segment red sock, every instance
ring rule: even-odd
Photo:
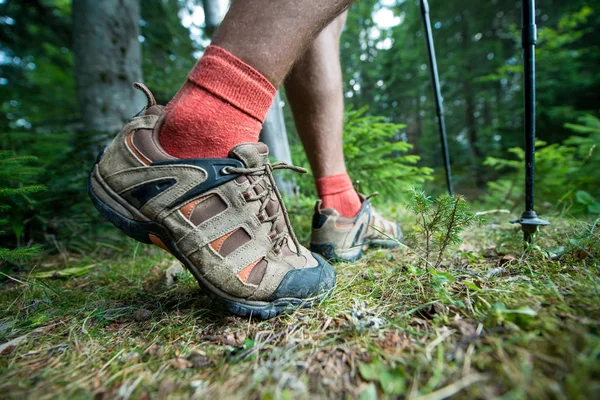
[[[351,180],[346,172],[341,174],[323,177],[316,180],[316,186],[318,195],[323,203],[323,208],[332,208],[338,211],[342,216],[350,218],[355,216],[361,208],[362,204],[358,195],[354,189]]]
[[[210,45],[188,76],[188,80],[165,109],[166,114],[165,123],[160,133],[160,143],[167,153],[179,158],[218,158],[227,157],[229,150],[237,144],[257,141],[262,125],[276,92],[276,88],[260,73],[222,48]]]

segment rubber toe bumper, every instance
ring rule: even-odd
[[[312,253],[316,260],[318,261],[318,265],[312,268],[295,269],[287,273],[277,288],[270,297],[270,301],[287,298],[308,299],[321,296],[331,291],[335,284],[336,280],[336,272],[330,264],[317,254]]]

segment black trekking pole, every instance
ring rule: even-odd
[[[453,186],[451,173],[450,160],[448,149],[445,123],[444,119],[443,100],[440,88],[439,77],[430,20],[429,13],[429,6],[427,0],[420,0],[421,10],[425,27],[426,41],[430,64],[430,67],[436,103],[436,109],[440,134],[443,155],[445,168],[447,185],[449,194],[453,196]]]
[[[522,5],[522,41],[524,65],[524,120],[525,124],[524,128],[525,136],[525,210],[520,218],[511,221],[511,223],[519,223],[524,233],[524,238],[527,243],[531,244],[538,226],[549,225],[549,222],[538,218],[537,214],[534,210],[534,177],[535,167],[536,103],[535,92],[536,88],[535,84],[535,48],[537,36],[535,20],[535,0],[523,0]]]

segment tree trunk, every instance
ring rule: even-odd
[[[112,132],[118,130],[124,122],[142,109],[145,104],[144,96],[132,87],[132,82],[142,80],[142,70],[141,47],[139,39],[139,30],[140,8],[139,0],[73,0],[73,29],[75,64],[75,74],[77,95],[83,121],[86,129],[96,131]]]
[[[420,101],[419,95],[414,101],[414,106],[412,115],[408,118],[408,122],[406,130],[407,134],[407,142],[413,146],[409,154],[419,154],[418,140],[420,136],[421,132]]]
[[[211,37],[216,29],[220,24],[223,17],[223,14],[219,0],[202,0],[203,8],[205,16],[205,25],[206,33]]]
[[[466,65],[466,76],[463,77],[463,90],[465,98],[465,120],[471,153],[471,160],[476,186],[481,187],[485,186],[482,176],[481,169],[481,161],[482,155],[478,145],[478,138],[477,123],[475,115],[475,96],[473,88],[471,84],[473,75],[471,63]],[[465,53],[469,52],[471,44],[471,39],[468,21],[468,14],[463,13],[462,34]]]
[[[482,178],[480,166],[482,155],[478,145],[478,139],[477,124],[475,116],[475,105],[473,91],[469,82],[465,81],[463,85],[466,105],[465,110],[466,125],[471,152],[472,160],[472,166],[477,187],[482,187],[486,184]]]
[[[277,92],[266,118],[259,139],[269,147],[270,156],[279,161],[283,161],[287,163],[292,163],[291,155],[285,125],[279,92]],[[295,193],[295,185],[293,181],[284,179],[278,172],[275,177],[279,190],[287,196],[293,196]]]

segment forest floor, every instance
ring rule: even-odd
[[[214,305],[200,290],[189,273],[176,273],[179,264],[156,248],[136,244],[122,236],[110,241],[97,240],[85,255],[65,252],[39,259],[35,268],[16,268],[0,281],[0,391],[2,398],[221,398],[307,399],[312,398],[404,398],[433,400],[447,398],[599,398],[600,392],[600,264],[585,242],[599,239],[597,227],[574,219],[554,218],[538,237],[535,246],[524,250],[520,231],[502,216],[493,217],[487,225],[466,230],[461,248],[454,249],[437,269],[425,268],[411,249],[372,250],[360,262],[337,264],[338,282],[333,295],[315,307],[285,314],[268,321],[249,320],[214,310]]]

